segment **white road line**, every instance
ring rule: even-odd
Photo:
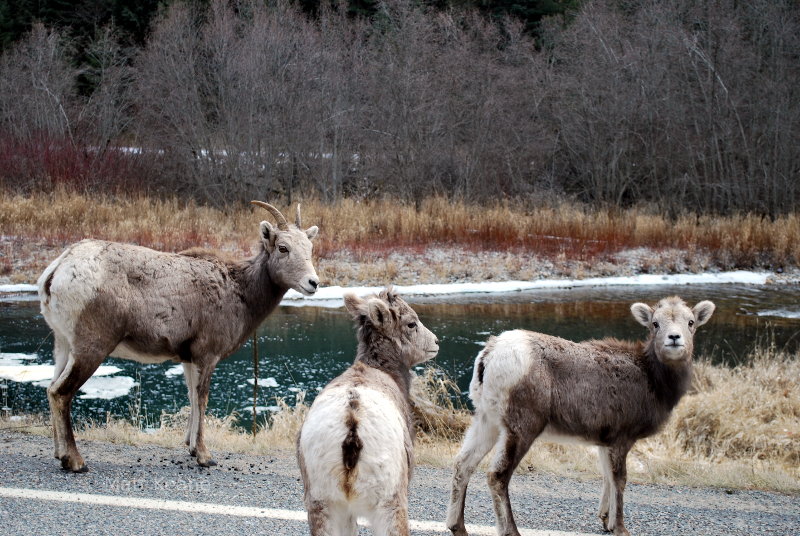
[[[267,518],[305,522],[307,519],[305,511],[238,506],[195,502],[141,498],[135,497],[65,492],[33,489],[0,487],[0,497],[40,500],[82,504],[184,512],[245,517]],[[415,520],[409,520],[409,528],[413,530],[449,533],[442,522]],[[526,529],[520,528],[521,536],[593,536],[583,533]],[[478,536],[494,536],[496,532],[493,526],[471,525],[467,524],[466,528],[470,534]]]

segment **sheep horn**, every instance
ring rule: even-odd
[[[296,208],[296,221],[295,223],[298,228],[301,228],[301,216],[300,209],[301,205],[299,202]]]
[[[263,208],[269,212],[274,216],[276,220],[278,225],[278,229],[284,231],[288,230],[288,223],[286,219],[283,215],[278,209],[271,205],[267,203],[260,201],[254,200],[250,203]]]

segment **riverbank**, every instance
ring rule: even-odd
[[[746,364],[733,368],[712,365],[702,359],[695,365],[695,377],[691,391],[682,399],[665,428],[657,435],[637,443],[628,458],[629,481],[691,486],[770,490],[800,494],[800,358],[767,346],[755,351]],[[429,369],[414,382],[413,391],[418,426],[417,457],[421,464],[445,468],[452,463],[471,418],[469,411],[452,402],[456,387],[435,369]],[[212,451],[256,454],[291,448],[308,408],[302,392],[291,405],[282,401],[268,423],[262,420],[256,437],[236,425],[235,416],[223,418],[207,417],[206,442]],[[176,414],[165,413],[157,425],[143,429],[124,419],[109,418],[104,422],[85,422],[77,433],[78,441],[100,441],[118,444],[176,447],[182,445],[189,408],[184,408]],[[597,454],[594,448],[541,443],[534,446],[520,465],[519,472],[544,472],[577,479],[597,478]],[[50,436],[50,425],[43,416],[20,416],[0,419],[0,428]]]
[[[320,226],[320,236],[315,240],[314,255],[322,286],[379,286],[391,282],[399,285],[561,279],[576,280],[646,274],[683,274],[747,270],[772,273],[776,279],[800,279],[800,218],[791,215],[773,221],[749,215],[710,218],[693,215],[671,218],[647,208],[611,211],[564,203],[553,206],[526,206],[507,202],[484,208],[434,197],[415,207],[384,201],[343,200],[333,205],[311,200],[303,203],[303,224]],[[63,192],[23,196],[0,193],[0,284],[33,283],[48,264],[70,244],[86,237],[122,241],[173,252],[194,247],[208,247],[242,258],[254,253],[258,243],[256,223],[266,216],[248,206],[223,211],[172,200],[145,198],[98,198]],[[294,213],[294,207],[279,206],[288,216]]]
[[[712,220],[686,219],[675,222],[641,211],[614,214],[581,212],[574,207],[536,210],[504,206],[483,210],[431,199],[419,209],[380,203],[343,202],[336,207],[310,202],[303,210],[305,224],[319,224],[322,232],[315,246],[315,262],[323,284],[317,300],[293,301],[316,305],[337,304],[344,287],[366,292],[390,282],[423,294],[493,290],[506,292],[537,285],[567,287],[589,285],[707,282],[736,276],[738,282],[764,284],[800,281],[798,225],[793,217],[777,223],[746,217]],[[681,402],[665,431],[635,447],[628,464],[632,480],[800,492],[800,386],[799,358],[765,346],[745,360],[748,365],[730,369],[699,362],[694,391]],[[25,197],[0,197],[0,285],[32,284],[41,272],[69,243],[88,237],[132,242],[172,252],[199,245],[242,257],[254,253],[256,225],[263,216],[248,209],[223,212],[172,201],[92,199],[71,194]],[[418,451],[420,462],[444,467],[452,462],[470,417],[466,410],[449,405],[446,383],[438,383],[439,394],[419,394],[416,406],[426,408]],[[210,420],[209,448],[226,451],[258,452],[291,447],[306,407],[303,402],[282,408],[255,439],[233,424],[233,417]],[[78,437],[130,444],[154,443],[174,447],[182,442],[185,414],[164,415],[159,427],[143,430],[123,419],[87,424]],[[596,454],[582,447],[545,446],[533,449],[521,466],[522,471],[542,470],[582,478],[596,476]],[[0,426],[46,435],[50,430],[41,417],[0,420]]]

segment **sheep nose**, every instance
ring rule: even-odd
[[[675,342],[682,337],[681,336],[680,334],[670,334],[672,335],[668,335],[668,338]]]
[[[317,289],[319,284],[317,279],[309,279],[309,281],[308,281],[312,288]]]
[[[434,340],[437,345],[439,344],[439,340],[438,337],[435,336]]]

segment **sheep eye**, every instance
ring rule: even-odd
[[[694,320],[689,320],[688,324],[690,328],[691,327],[695,324]]]
[[[279,244],[278,249],[281,253],[288,253],[288,251],[289,251],[287,247]]]
[[[407,325],[408,328],[413,329],[417,327],[417,323],[416,322],[412,322]]]
[[[655,329],[658,329],[659,327],[659,326],[658,322],[653,322],[653,324],[652,324]]]

